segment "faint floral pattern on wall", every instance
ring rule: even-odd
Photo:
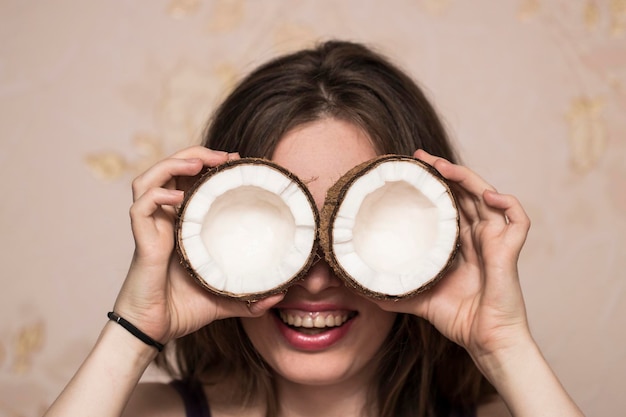
[[[451,6],[452,0],[417,0],[421,8],[428,13],[435,16],[440,15],[446,12]]]
[[[626,0],[611,0],[606,2],[590,1],[574,5],[572,13],[578,14],[578,26],[568,25],[561,16],[562,7],[535,0],[525,0],[520,7],[520,17],[525,20],[536,19],[542,20],[554,30],[556,39],[562,46],[564,58],[574,63],[571,70],[580,81],[580,95],[570,100],[569,108],[564,111],[564,119],[568,126],[571,167],[576,173],[583,174],[595,169],[608,149],[618,151],[616,140],[624,135],[624,130],[610,132],[606,115],[608,111],[626,112],[626,97],[623,86],[626,85],[626,43],[614,41],[623,37],[626,14]],[[587,41],[579,42],[580,37],[577,33],[582,28],[591,34]],[[616,134],[612,142],[611,133]]]
[[[138,175],[159,160],[177,150],[198,142],[202,129],[215,103],[233,83],[236,77],[236,70],[225,62],[207,71],[200,69],[188,64],[178,65],[162,83],[160,96],[154,106],[157,134],[136,132],[131,139],[134,155],[126,156],[119,152],[111,151],[98,151],[86,156],[85,161],[92,172],[99,178],[107,180],[115,180],[127,174],[134,176]]]
[[[518,18],[522,20],[526,20],[531,18],[535,16],[539,12],[541,7],[539,0],[522,0],[518,8]]]
[[[626,237],[626,0],[514,0],[509,2],[444,0],[391,0],[384,2],[313,0],[179,0],[123,2],[66,0],[32,7],[25,2],[0,2],[0,27],[10,34],[0,46],[0,159],[10,203],[0,205],[4,247],[5,287],[0,293],[5,320],[0,323],[0,417],[38,417],[67,382],[89,350],[103,322],[101,307],[110,304],[125,273],[132,247],[127,214],[129,181],[159,160],[184,147],[198,143],[209,115],[241,76],[261,60],[333,37],[367,41],[398,59],[443,100],[443,115],[451,114],[451,129],[472,161],[521,198],[534,223],[523,256],[524,286],[528,288],[529,314],[535,314],[537,334],[563,380],[590,415],[619,415],[626,407],[623,390],[626,307],[625,261]],[[65,311],[99,310],[74,321],[71,330],[67,325],[68,316],[59,312],[59,299],[68,304]],[[500,64],[505,67],[501,78],[484,76]],[[83,291],[108,290],[85,303]],[[27,277],[49,291],[34,295]],[[23,315],[20,307],[34,300],[36,312]],[[472,98],[492,100],[473,107]],[[497,94],[496,98],[482,96],[477,91]],[[79,242],[80,229],[89,230]],[[511,134],[503,145],[501,135]]]
[[[43,347],[45,339],[45,329],[43,321],[38,321],[30,325],[20,328],[13,342],[13,348],[14,354],[12,368],[15,373],[22,374],[31,370],[33,356],[40,352]]]
[[[274,46],[274,51],[277,53],[286,52],[299,49],[307,46],[311,46],[317,38],[318,34],[311,28],[303,24],[289,23],[283,23],[274,28],[272,35]]]
[[[174,18],[183,18],[190,15],[194,14],[198,11],[200,4],[200,0],[171,0],[167,7],[167,11],[168,15]]]
[[[5,333],[0,336],[0,371],[12,379],[5,381],[0,381],[0,416],[21,416],[25,411],[42,413],[47,406],[43,399],[44,387],[34,382],[21,379],[33,373],[34,362],[45,346],[45,325],[43,319],[37,319],[14,329],[5,329]]]
[[[606,149],[607,135],[605,123],[603,116],[603,110],[604,104],[601,99],[597,99],[579,98],[572,101],[570,108],[567,114],[567,119],[569,123],[569,135],[572,165],[575,171],[583,173],[593,168]]]
[[[156,134],[136,132],[130,140],[135,154],[129,156],[110,150],[93,152],[85,157],[86,165],[97,178],[108,181],[119,179],[127,175],[136,176],[165,156],[179,149],[197,143],[203,128],[212,110],[232,87],[240,75],[238,69],[233,65],[223,61],[216,61],[209,70],[187,63],[179,64],[161,83],[161,94],[155,104]],[[275,53],[294,50],[313,43],[316,38],[316,33],[305,25],[290,23],[276,25],[271,35]],[[242,21],[245,11],[243,1],[219,0],[212,5],[208,27],[211,32],[219,32],[235,29]],[[189,0],[174,0],[169,6],[168,13],[175,18],[183,18],[198,11],[199,3]],[[141,102],[145,97],[133,101]]]
[[[608,22],[607,26],[609,35],[616,36],[621,36],[626,28],[626,0],[586,0],[578,2],[572,4],[579,9],[581,20],[588,30],[596,29],[605,17]],[[519,18],[523,19],[532,18],[541,13],[542,9],[548,9],[557,7],[561,8],[567,3],[563,2],[554,2],[538,0],[521,0],[518,12]]]
[[[127,157],[119,152],[111,151],[103,151],[94,153],[86,156],[85,161],[89,168],[96,177],[102,180],[109,181],[119,179],[125,174],[137,175],[142,172],[157,161],[165,157],[162,140],[160,137],[144,133],[136,133],[131,140],[133,149],[136,153],[131,157]]]
[[[626,29],[626,0],[611,0],[610,5],[610,17],[611,21],[610,25],[612,34],[617,36],[618,35],[623,35]]]
[[[190,138],[196,139],[212,108],[232,85],[239,75],[238,69],[227,63],[221,63],[209,71],[187,64],[179,65],[162,83],[162,95],[156,105],[157,123],[155,134],[136,133],[131,140],[137,155],[128,157],[114,151],[95,152],[85,158],[87,165],[100,178],[109,180],[119,178],[125,173],[135,175],[170,152],[190,144]],[[572,71],[585,71],[593,73],[609,85],[612,95],[620,96],[621,105],[626,106],[625,94],[623,88],[626,78],[626,50],[623,43],[612,48],[601,46],[585,49],[578,47],[569,32],[575,30],[560,22],[558,18],[559,9],[538,0],[521,0],[518,7],[518,18],[524,21],[535,19],[544,19],[561,33],[564,51],[571,51],[579,65]],[[581,85],[582,96],[572,98],[568,109],[564,110],[564,122],[568,124],[571,167],[575,172],[584,173],[594,168],[606,150],[609,134],[603,114],[607,104],[600,94],[593,96],[586,86]],[[605,37],[622,35],[626,17],[626,0],[611,0],[608,4],[589,0],[579,7],[579,24],[591,31],[606,31]],[[218,0],[209,4],[209,19],[207,25],[209,34],[236,30],[244,22],[246,15],[246,3],[242,0]],[[304,24],[286,21],[274,27],[272,35],[275,53],[281,53],[310,45],[320,36],[315,30]],[[179,19],[198,13],[203,4],[197,0],[171,0],[166,11],[171,17]],[[419,0],[418,3],[423,10],[436,16],[453,7],[451,0]]]
[[[239,26],[243,21],[245,16],[245,2],[241,0],[218,0],[213,2],[212,9],[210,13],[210,18],[208,26],[208,30],[214,32],[227,31],[232,30]]]
[[[611,200],[617,213],[623,214],[626,213],[626,191],[626,164],[623,159],[616,161],[610,169],[609,176],[609,181],[607,193],[611,196]],[[625,153],[622,153],[622,157],[624,157]]]

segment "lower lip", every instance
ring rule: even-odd
[[[335,327],[315,335],[311,335],[299,332],[288,326],[278,317],[274,315],[277,326],[287,343],[295,349],[306,351],[320,351],[328,348],[334,345],[346,335],[356,318],[352,318],[341,326]]]

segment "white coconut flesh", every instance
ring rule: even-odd
[[[352,182],[341,201],[332,228],[332,251],[337,263],[343,271],[355,284],[377,295],[396,297],[414,293],[438,277],[450,262],[456,251],[458,239],[458,212],[452,194],[443,179],[434,174],[421,162],[408,158],[388,160],[378,164]]]
[[[304,187],[272,164],[255,160],[252,164],[243,160],[222,169],[206,178],[193,192],[181,209],[178,243],[184,262],[195,277],[208,288],[218,293],[238,297],[276,292],[300,274],[311,257],[316,240],[317,214],[311,207],[312,199]]]

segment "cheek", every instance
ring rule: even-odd
[[[391,332],[397,316],[397,314],[393,313],[379,311],[378,313],[369,318],[367,325],[369,336],[372,343],[376,343],[380,347],[389,336]]]
[[[270,313],[269,313],[257,318],[241,318],[241,323],[244,330],[250,341],[257,351],[264,357],[277,346],[278,335],[274,320]]]
[[[359,323],[359,332],[357,344],[358,344],[363,356],[374,357],[380,350],[390,336],[398,314],[382,310],[378,306],[371,304],[369,307],[361,311],[361,323]]]

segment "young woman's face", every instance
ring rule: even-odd
[[[290,287],[283,301],[270,312],[259,318],[242,319],[243,326],[254,346],[279,377],[287,381],[308,385],[330,385],[351,380],[362,381],[373,375],[373,358],[389,333],[396,315],[382,310],[369,300],[351,291],[336,277],[327,263],[322,259],[313,266],[303,280]],[[306,183],[320,209],[323,204],[327,190],[343,174],[358,164],[375,157],[376,153],[367,134],[353,124],[335,119],[322,119],[298,127],[287,133],[278,144],[272,159],[295,174]]]

